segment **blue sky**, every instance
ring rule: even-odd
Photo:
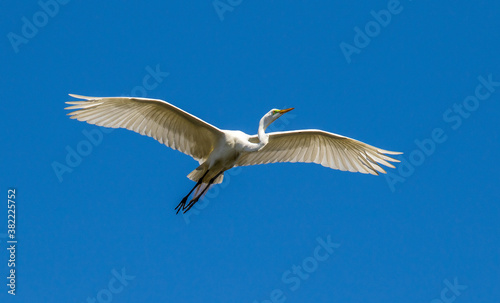
[[[492,302],[500,298],[500,216],[499,164],[495,156],[500,148],[498,116],[500,109],[500,4],[496,1],[336,1],[317,3],[306,1],[151,1],[40,1],[5,1],[0,20],[2,61],[1,78],[2,114],[1,189],[16,188],[16,297],[7,294],[7,194],[0,218],[1,302],[446,302]],[[223,129],[237,129],[256,134],[259,118],[272,108],[296,107],[273,125],[275,130],[317,128],[348,136],[385,149],[405,152],[401,163],[386,176],[374,176],[337,171],[312,164],[274,164],[228,170],[225,183],[213,189],[187,216],[175,215],[174,208],[194,184],[185,176],[198,165],[194,160],[147,137],[125,130],[111,131],[67,118],[64,108],[70,93],[97,96],[143,96],[164,99]],[[68,168],[57,175],[54,166]]]

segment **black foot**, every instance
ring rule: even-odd
[[[184,197],[175,209],[176,210],[177,210],[176,214],[178,214],[181,209],[185,212],[184,210],[186,209],[185,205],[188,197],[189,196]]]
[[[199,197],[194,199],[190,201],[187,207],[186,206],[186,201],[193,191],[201,185],[203,180],[208,173],[209,171],[208,169],[204,174],[198,181],[196,184],[191,190],[181,201],[177,206],[175,209],[176,210],[177,210],[176,214],[178,214],[181,209],[185,213],[189,210],[196,201],[198,201]],[[191,202],[195,201],[194,202],[194,203]]]

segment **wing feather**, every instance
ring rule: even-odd
[[[218,128],[162,100],[155,99],[124,97],[89,97],[69,94],[70,96],[85,100],[65,102],[72,105],[65,109],[75,110],[69,113],[71,119],[75,119],[100,126],[115,128],[124,128],[151,137],[168,146],[191,156],[196,160],[201,161],[206,160],[223,134]]]
[[[281,162],[314,162],[333,169],[338,169],[343,171],[360,172],[366,174],[378,175],[378,173],[387,173],[379,164],[394,168],[390,162],[399,162],[399,161],[386,155],[397,155],[402,153],[384,150],[350,138],[335,134],[319,130],[300,130],[296,131],[273,132],[269,134],[269,141],[267,145],[259,151],[255,152],[244,152],[238,160],[235,166],[242,166]],[[250,142],[256,142],[257,138],[254,136],[249,139]]]

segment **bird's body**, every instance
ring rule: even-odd
[[[375,175],[386,172],[379,164],[394,168],[388,161],[399,162],[385,154],[396,155],[401,153],[383,150],[353,139],[320,130],[305,130],[265,133],[266,128],[279,117],[293,108],[283,110],[273,109],[263,116],[259,123],[258,134],[251,136],[240,131],[222,130],[162,100],[139,98],[117,97],[90,97],[71,95],[76,98],[87,100],[66,102],[74,105],[66,108],[77,110],[70,113],[71,118],[97,125],[114,128],[125,128],[149,136],[170,147],[193,157],[200,165],[187,176],[192,180],[197,182],[195,186],[176,208],[185,212],[192,207],[211,185],[222,182],[224,171],[236,166],[242,166],[281,162],[314,162],[330,168]],[[185,206],[187,199],[196,188],[195,197]]]
[[[209,180],[221,172],[228,170],[233,167],[241,155],[245,150],[245,144],[250,136],[240,131],[222,130],[222,134],[215,145],[215,147],[208,157],[206,161],[201,164],[198,169],[194,171],[197,175],[189,178],[194,181],[199,181],[198,174],[202,175],[208,170],[210,171],[205,178]],[[219,179],[214,181],[214,184],[222,183],[223,175],[220,175]]]

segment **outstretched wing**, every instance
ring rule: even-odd
[[[208,157],[222,133],[219,129],[188,113],[162,100],[141,98],[123,97],[89,97],[70,94],[70,96],[86,100],[65,102],[73,105],[66,108],[75,111],[68,113],[71,118],[100,126],[115,128],[125,128],[153,138],[167,146],[191,156],[198,161],[203,161]]]
[[[396,155],[402,153],[383,150],[353,139],[339,135],[319,130],[299,130],[295,131],[274,132],[269,134],[269,141],[267,145],[259,151],[255,152],[246,152],[241,155],[235,166],[242,166],[282,162],[303,162],[308,163],[313,162],[334,169],[338,169],[345,171],[368,173],[378,175],[378,172],[387,173],[379,164],[394,168],[392,164],[386,161],[396,162],[400,162],[384,154]],[[252,136],[249,142],[258,142],[257,136]]]

